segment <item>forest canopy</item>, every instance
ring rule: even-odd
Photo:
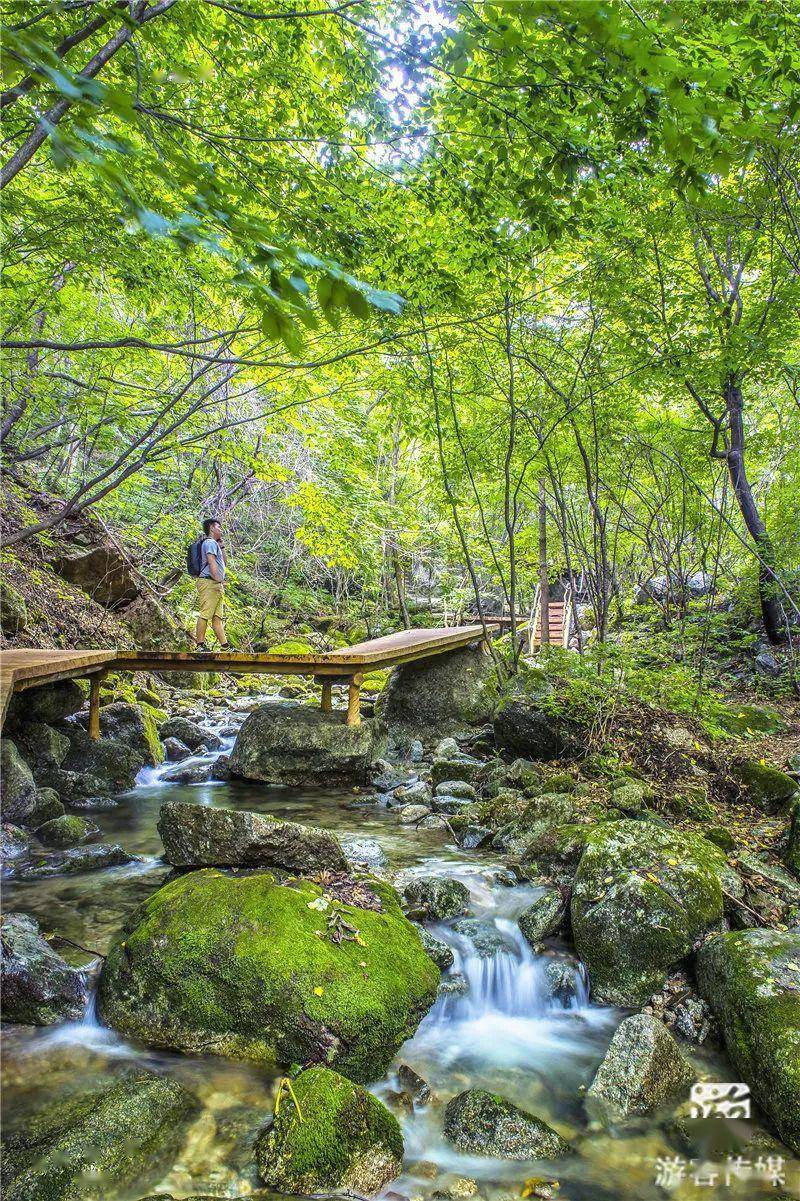
[[[719,577],[779,644],[798,615],[800,566],[800,364],[797,353],[800,288],[799,9],[779,0],[701,3],[384,0],[190,0],[39,4],[28,1],[4,5],[4,134],[3,443],[7,483],[58,497],[45,516],[28,510],[5,535],[7,556],[87,510],[123,533],[148,572],[181,595],[176,569],[200,516],[218,512],[232,531],[241,604],[253,615],[281,596],[324,592],[369,614],[392,610],[407,624],[432,580],[448,607],[482,611],[487,596],[524,610],[547,574],[581,581],[601,643],[648,578]]]

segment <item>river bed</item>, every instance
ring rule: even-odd
[[[625,1013],[592,1003],[582,969],[563,946],[536,956],[518,930],[516,919],[537,893],[533,886],[511,885],[502,860],[493,854],[460,851],[446,831],[409,829],[385,807],[358,805],[357,790],[302,790],[237,782],[184,785],[162,782],[163,769],[146,769],[116,808],[92,813],[105,842],[119,842],[140,860],[124,867],[5,886],[4,909],[28,912],[63,940],[53,944],[71,962],[85,966],[102,955],[135,907],[168,875],[156,826],[160,807],[167,799],[257,811],[378,841],[398,885],[417,873],[454,875],[470,888],[472,913],[490,924],[503,949],[482,957],[472,940],[442,922],[430,930],[452,948],[456,962],[446,975],[466,981],[467,991],[443,994],[397,1057],[430,1083],[435,1100],[412,1110],[403,1102],[394,1072],[372,1087],[402,1121],[406,1152],[405,1174],[385,1191],[388,1197],[415,1199],[472,1195],[463,1179],[476,1181],[480,1197],[522,1197],[532,1178],[560,1180],[557,1196],[565,1201],[652,1201],[661,1198],[774,1196],[779,1192],[766,1177],[726,1181],[723,1164],[716,1180],[707,1183],[691,1178],[701,1169],[654,1124],[614,1137],[587,1126],[581,1097]],[[121,1061],[141,1063],[176,1076],[197,1094],[204,1108],[179,1159],[155,1191],[181,1197],[203,1192],[225,1197],[245,1196],[259,1187],[252,1164],[252,1139],[270,1115],[277,1074],[251,1065],[155,1052],[131,1043],[99,1025],[92,1002],[81,1021],[47,1029],[7,1026],[2,1036],[4,1109],[16,1119],[48,1098],[101,1077]],[[463,1156],[441,1136],[443,1102],[468,1087],[485,1087],[540,1115],[576,1146],[577,1154],[554,1166]],[[735,1081],[732,1067],[700,1051],[694,1056],[700,1073]],[[554,998],[547,982],[548,965],[560,962],[564,984]],[[245,714],[224,713],[206,727],[229,731]],[[674,1161],[673,1189],[663,1188],[667,1160]],[[230,749],[234,736],[225,733],[221,753]],[[134,1191],[118,1199],[128,1201],[141,1195]]]

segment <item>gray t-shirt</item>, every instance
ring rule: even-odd
[[[208,562],[208,556],[212,554],[216,556],[216,563],[219,571],[220,579],[224,579],[226,570],[222,552],[218,542],[212,538],[206,538],[202,544],[202,558],[203,564],[200,574],[200,578],[213,578],[211,572]]]

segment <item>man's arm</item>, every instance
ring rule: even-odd
[[[217,582],[221,582],[223,577],[218,564],[216,554],[212,553],[207,553],[207,560],[211,578]]]

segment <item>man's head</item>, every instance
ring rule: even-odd
[[[217,518],[208,518],[203,521],[202,526],[205,536],[217,540],[221,537],[222,532],[222,528],[221,524]]]

